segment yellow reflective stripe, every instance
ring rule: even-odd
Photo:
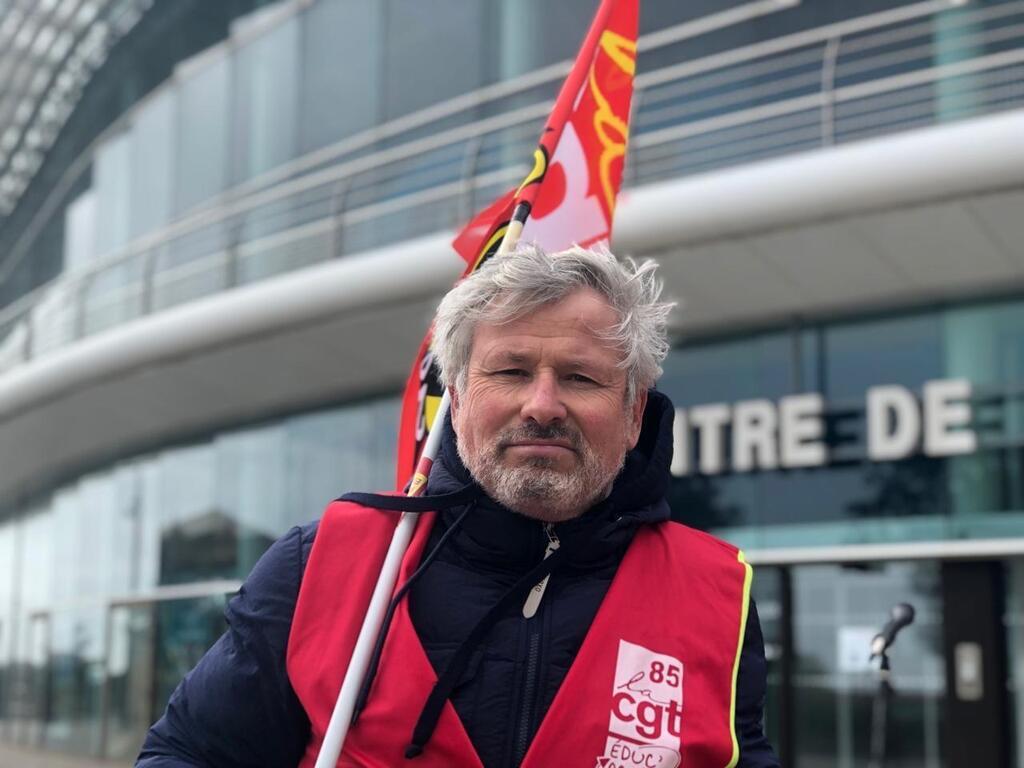
[[[735,725],[736,706],[739,668],[748,615],[750,594],[753,573],[752,568],[746,561],[744,553],[740,550],[737,555],[737,559],[744,569],[744,579],[742,603],[740,626],[736,653],[733,667],[729,721],[729,726],[733,749],[731,759],[725,768],[735,768],[739,758],[739,745]]]

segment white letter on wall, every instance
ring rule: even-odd
[[[687,419],[687,414],[685,408],[676,408],[673,425],[673,456],[670,468],[671,475],[680,477],[685,476],[689,473],[689,439]]]
[[[777,419],[774,404],[768,400],[760,399],[737,402],[733,410],[732,453],[732,470],[739,472],[747,472],[757,468],[768,470],[777,468],[776,437]]]
[[[726,404],[719,403],[692,407],[689,414],[690,422],[695,430],[699,431],[699,471],[705,474],[717,474],[723,471],[724,459],[722,452],[721,429],[729,422],[730,410]]]
[[[903,458],[911,454],[917,445],[920,435],[920,415],[914,395],[904,387],[896,385],[887,385],[869,388],[867,395],[868,458],[873,461],[892,460]],[[891,412],[895,420],[892,430],[889,429],[889,416]]]
[[[967,428],[972,418],[972,408],[968,401],[971,395],[971,384],[968,380],[943,380],[926,382],[924,386],[924,452],[930,456],[944,456],[973,453],[977,443],[975,431]],[[965,427],[954,431],[953,427]]]
[[[824,433],[824,426],[822,420],[824,405],[823,397],[818,393],[808,393],[783,397],[779,405],[780,429],[780,443],[781,465],[786,468],[822,466],[828,461],[826,447],[822,440]]]

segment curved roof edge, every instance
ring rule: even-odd
[[[689,245],[851,215],[1012,188],[1024,184],[1024,109],[853,143],[646,186],[623,193],[616,229],[616,244],[631,251],[646,252],[677,245]]]
[[[670,291],[687,301],[684,326],[712,328],[762,322],[809,311],[918,300],[925,295],[962,295],[991,286],[1024,285],[1024,254],[1014,252],[1024,191],[1024,110],[630,190],[619,207],[615,245],[621,253],[659,254]],[[38,491],[66,474],[189,435],[401,386],[436,301],[459,274],[462,264],[449,247],[450,233],[439,233],[308,268],[177,307],[104,332],[17,368],[0,378],[0,500]],[[986,216],[977,196],[990,195],[1007,245],[984,254],[974,241],[963,241],[961,252],[973,254],[970,265],[951,254],[948,265],[932,265],[939,250],[926,238],[911,254],[914,239],[947,236],[940,226],[961,228],[967,219],[951,217],[947,209],[968,204]],[[860,226],[872,232],[881,218],[898,253],[880,255],[847,231]],[[978,270],[985,257],[993,266]]]
[[[67,391],[160,361],[196,355],[208,349],[227,346],[269,333],[316,323],[338,315],[434,295],[447,289],[460,272],[460,263],[449,247],[451,235],[429,236],[312,267],[172,308],[86,339],[17,368],[0,379],[0,423],[20,411],[35,407]]]

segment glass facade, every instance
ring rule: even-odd
[[[571,59],[597,0],[430,0],[316,0],[273,6],[233,24],[230,42],[181,61],[223,38],[229,19],[264,2],[225,3],[215,26],[194,3],[190,39],[220,28],[204,45],[185,45],[151,65],[161,79],[131,79],[123,59],[101,77],[136,88],[129,113],[94,112],[88,142],[105,129],[49,222],[0,284],[0,305],[12,301],[60,271],[81,276],[112,255],[124,257],[79,281],[57,285],[29,311],[33,350],[41,354],[151,312],[333,257],[455,226],[506,187],[534,146],[540,121],[501,126],[445,144],[438,135],[551,99],[558,77],[400,129],[393,122],[498,83]],[[919,308],[902,314],[813,323],[681,343],[670,353],[661,385],[680,409],[679,457],[670,498],[677,518],[757,552],[786,548],[1024,538],[1024,299]],[[182,675],[222,631],[224,596],[287,527],[310,520],[341,490],[390,486],[398,400],[383,398],[223,431],[90,470],[45,496],[0,505],[0,740],[127,760]],[[904,0],[818,0],[759,12],[746,21],[643,47],[637,70],[646,81],[634,106],[633,136],[689,126],[683,137],[635,152],[627,165],[628,183],[640,184],[1022,105],[1021,66],[984,63],[1020,47],[1024,10],[1009,0],[973,0],[962,9]],[[951,700],[944,563],[926,559],[847,564],[763,566],[755,582],[769,661],[768,731],[790,767],[853,766],[864,763],[874,678],[856,653],[896,599],[914,602],[919,616],[893,654],[896,688],[891,765],[944,767],[943,732],[957,733],[945,706]],[[1011,740],[1017,764],[1024,764],[1024,568],[1020,560],[999,559],[1006,611],[1000,616]],[[655,34],[753,5],[742,0],[642,0],[641,33]],[[951,74],[910,88],[840,101],[825,109],[787,111],[786,104],[822,95],[826,84],[866,93],[889,79],[939,69]],[[811,416],[795,419],[804,436],[786,448],[786,409],[802,396]],[[879,458],[871,440],[879,429],[891,445],[908,429],[913,433],[897,457]],[[928,394],[935,383],[967,383],[968,395],[934,402]],[[872,398],[882,386],[898,398],[873,421]],[[753,47],[775,40],[792,41],[771,58],[752,54]],[[930,445],[932,428],[960,449],[939,451]],[[0,220],[0,252],[15,240]],[[879,20],[892,11],[909,14],[899,25]],[[779,118],[756,118],[766,106],[781,111]],[[691,129],[726,118],[720,130]],[[806,458],[787,465],[786,450]],[[72,118],[71,135],[88,133]]]
[[[737,404],[754,400],[780,401],[789,396],[816,392],[824,402],[820,422],[827,459],[818,466],[773,470],[736,471],[731,467],[738,429],[728,422],[721,427],[723,472],[701,473],[699,434],[691,428],[683,446],[694,470],[675,480],[674,505],[682,520],[716,531],[747,547],[864,543],[935,539],[983,538],[1024,535],[1021,400],[1024,384],[1024,305],[1019,300],[924,311],[908,315],[783,330],[740,339],[688,344],[670,353],[660,386],[689,414],[706,405],[724,405],[735,414]],[[928,455],[921,425],[905,456],[892,462],[869,458],[869,393],[882,385],[897,385],[915,396],[914,412],[906,420],[928,421],[921,395],[929,381],[968,381],[970,418],[963,426],[976,436],[976,448],[961,455]]]
[[[0,533],[0,612],[0,738],[126,760],[182,675],[221,632],[225,592],[245,575],[269,544],[291,526],[314,518],[326,502],[345,489],[389,486],[398,401],[382,398],[216,434],[90,472],[32,505],[7,510]],[[829,460],[818,467],[733,472],[730,426],[724,427],[720,471],[701,474],[698,454],[688,475],[677,477],[672,491],[675,514],[684,522],[714,531],[756,553],[770,547],[1021,535],[1016,456],[1024,316],[1024,300],[977,304],[783,330],[735,339],[693,341],[672,349],[660,386],[691,419],[695,408],[714,403],[770,402],[807,391],[821,393]],[[858,766],[866,760],[876,679],[863,650],[894,602],[911,602],[918,616],[892,654],[896,695],[892,709],[890,753],[893,766],[944,767],[943,735],[949,728],[944,620],[947,606],[940,560],[757,567],[754,585],[769,659],[768,732],[793,767]],[[919,393],[929,381],[971,374],[972,429],[979,435],[976,454],[875,461],[865,456],[864,393],[884,383]],[[1021,750],[1021,560],[1004,562],[1006,697],[1014,749]],[[699,440],[691,435],[690,449],[699,454]]]
[[[137,456],[109,468],[91,472],[32,505],[7,510],[0,522],[0,740],[122,759],[135,754],[147,726],[162,709],[175,685],[223,630],[224,594],[246,575],[270,543],[290,527],[315,519],[328,501],[348,489],[387,489],[392,483],[398,401],[390,398],[339,407],[213,435],[202,441]]]
[[[573,57],[594,0],[500,3],[489,0],[437,0],[427,5],[409,0],[320,0],[310,3],[280,3],[233,22],[230,45],[219,45],[190,60],[105,133],[32,248],[18,251],[20,260],[55,248],[66,268],[109,256],[201,208],[209,214],[151,247],[138,267],[110,268],[99,298],[85,285],[86,314],[98,315],[80,330],[93,333],[144,313],[319,261],[455,226],[514,182],[532,151],[540,121],[515,122],[361,169],[368,154],[383,153],[525,107],[542,106],[557,90],[558,77],[540,78],[496,98],[467,99],[456,109],[447,102],[494,84],[530,75]],[[1020,47],[1021,8],[1008,0],[973,0],[966,9],[891,0],[826,1],[752,10],[746,2],[650,0],[642,4],[640,31],[651,36],[641,50],[638,71],[650,82],[639,89],[630,133],[637,136],[688,126],[693,129],[631,153],[626,183],[646,183],[884,133],[996,111],[1021,104],[1020,71],[989,60]],[[227,197],[329,169],[338,175],[228,217],[220,207]],[[827,85],[870,95],[837,99],[827,110],[786,106],[822,96]],[[926,76],[938,77],[904,91],[883,85],[902,75]],[[13,279],[0,282],[0,304],[17,297]],[[430,119],[417,114],[446,104],[443,112]],[[769,106],[781,116],[764,120],[756,115]],[[741,22],[723,23],[723,14],[740,14]],[[410,116],[416,118],[403,129],[394,123]],[[238,251],[247,242],[261,255]],[[777,54],[757,53],[781,45]],[[152,273],[149,287],[138,281]]]
[[[671,396],[687,429],[675,441],[687,460],[676,464],[672,511],[681,521],[707,529],[755,553],[775,548],[906,543],[910,552],[919,541],[1017,539],[1024,535],[1024,498],[1021,494],[1021,403],[1024,375],[1020,365],[1024,335],[1024,300],[1006,300],[792,328],[735,338],[689,341],[670,352],[659,388]],[[768,732],[790,766],[857,766],[867,762],[876,679],[865,650],[895,602],[911,602],[918,615],[892,653],[895,695],[889,727],[889,765],[945,766],[949,739],[967,738],[950,719],[953,708],[965,706],[949,679],[959,674],[950,659],[959,643],[951,640],[964,609],[955,587],[958,576],[939,559],[906,562],[869,561],[844,565],[789,565],[755,568],[754,596],[760,607],[769,663]],[[983,663],[1006,668],[1006,690],[985,693],[996,717],[1005,704],[1012,765],[1020,765],[1022,720],[1021,711],[1021,560],[1004,559],[993,603],[1007,608],[996,618],[995,641],[982,643]],[[812,435],[824,446],[821,459],[803,467],[768,466],[784,432],[782,406],[786,398],[811,393],[821,396]],[[928,455],[928,387],[947,381],[968,382],[955,431],[972,433],[976,439],[958,455]],[[895,434],[909,422],[919,427],[900,459],[884,460],[871,454],[870,393],[895,386],[903,389],[910,410],[889,416],[883,427]],[[759,444],[754,464],[737,467],[752,425],[740,422],[750,403],[770,404],[772,445]],[[718,408],[718,461],[706,464],[700,412]]]
[[[760,615],[769,667],[766,728],[769,737],[788,765],[803,768],[853,768],[867,764],[871,733],[871,713],[879,682],[873,665],[868,664],[867,644],[895,600],[915,605],[917,618],[891,651],[895,696],[889,728],[888,765],[922,768],[938,768],[943,765],[942,735],[944,726],[945,669],[942,642],[942,602],[939,585],[939,565],[934,562],[909,563],[889,562],[853,566],[817,565],[756,568],[753,593]]]

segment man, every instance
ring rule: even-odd
[[[762,728],[765,664],[757,613],[749,599],[750,571],[735,548],[670,521],[666,500],[672,447],[672,406],[653,389],[667,351],[666,320],[671,305],[661,301],[653,264],[621,264],[606,252],[577,249],[555,254],[524,247],[469,276],[443,299],[435,320],[434,348],[453,406],[424,501],[353,493],[330,506],[319,524],[293,530],[268,550],[226,612],[230,629],[180,685],[143,747],[139,766],[313,766],[398,509],[425,509],[400,573],[400,582],[340,765],[501,766],[778,766]]]

